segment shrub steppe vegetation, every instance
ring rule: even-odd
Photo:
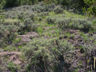
[[[4,9],[6,10],[0,13],[2,15],[0,21],[0,72],[87,72],[96,71],[95,59],[96,53],[96,20],[93,10],[92,13],[94,16],[95,17],[90,17],[85,15],[81,15],[76,13],[73,11],[68,10],[61,5],[57,5],[60,3],[64,4],[63,0],[59,0],[63,2],[61,2],[53,0],[51,0],[57,3],[51,3],[51,1],[49,0],[49,2],[50,3],[46,4],[42,2],[38,4],[36,4],[34,3],[38,3],[38,0],[34,1],[35,0],[32,0],[32,4],[34,4],[35,5],[25,5],[26,2],[25,1],[31,1],[29,0],[22,1],[24,2],[20,2],[22,3],[20,7],[19,4],[18,7],[13,7],[9,9]],[[89,4],[92,5],[94,1],[89,3],[88,0],[87,1],[88,6],[90,9]],[[5,0],[10,2],[6,4],[5,7],[10,4],[12,0]],[[18,6],[17,5],[15,2],[16,6]],[[66,3],[69,4],[70,6],[70,3]],[[74,5],[71,6],[74,7]],[[19,1],[21,0],[16,0]],[[78,0],[74,0],[76,1]]]

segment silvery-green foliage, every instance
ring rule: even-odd
[[[92,22],[87,20],[88,19],[84,19],[78,18],[77,19],[71,18],[59,18],[61,19],[56,19],[56,22],[61,29],[70,28],[74,29],[87,30],[91,28],[92,24]]]
[[[95,45],[94,43],[90,44],[86,44],[82,45],[83,50],[84,48],[85,53],[91,54],[91,51],[94,51]]]
[[[4,24],[0,25],[0,35],[1,33],[0,38],[1,36],[4,40],[2,41],[5,42],[1,45],[3,46],[4,43],[9,44],[11,44],[14,39],[16,38],[18,29],[19,29],[19,27],[15,25],[2,25]]]
[[[61,7],[57,6],[54,10],[55,13],[57,14],[61,13],[61,15],[64,11]]]
[[[8,26],[1,24],[0,27],[0,33],[4,35],[8,33],[6,33],[7,30],[9,35],[10,32],[14,32],[18,31],[19,27],[14,25],[6,25]]]
[[[13,32],[14,32],[18,31],[19,27],[15,25],[7,25],[9,26],[5,27],[8,31]]]
[[[42,17],[43,16],[48,16],[50,14],[47,12],[43,12],[38,15],[40,16]]]
[[[19,26],[20,28],[24,28],[26,26],[22,23],[20,23]]]
[[[91,27],[92,23],[92,22],[85,19],[80,19],[76,18],[78,19],[72,19],[72,25],[70,25],[74,27],[72,28],[83,29],[85,29],[83,28],[87,29]]]
[[[22,19],[23,17],[23,13],[19,13],[21,14],[18,14],[18,19]]]
[[[25,28],[31,30],[32,30],[32,25],[33,21],[29,18],[26,18],[24,21]]]
[[[53,2],[52,4],[46,5],[41,4],[37,5],[33,5],[32,10],[35,11],[40,12],[38,13],[42,12],[53,11],[54,7],[55,9],[55,4]]]
[[[61,68],[61,64],[60,61],[64,61],[59,57],[64,57],[64,54],[66,57],[67,54],[74,53],[71,51],[75,49],[74,48],[71,44],[66,41],[61,41],[57,38],[50,39],[48,40],[43,38],[41,39],[35,39],[31,42],[27,44],[27,45],[23,47],[23,52],[24,52],[26,57],[27,57],[28,62],[29,60],[29,69],[31,67],[30,71],[34,70],[34,65],[35,67],[35,71],[38,71],[36,69],[38,68],[42,70],[46,67],[48,70],[47,71],[53,70],[53,72],[56,66],[56,64],[59,64]]]
[[[35,13],[31,13],[29,17],[31,20],[35,21],[36,14]]]
[[[54,17],[49,17],[51,16],[47,17],[46,21],[47,21],[48,24],[54,24],[56,20],[56,18]]]
[[[33,31],[37,31],[38,25],[36,24],[32,24],[32,29]]]
[[[58,18],[56,21],[56,22],[61,29],[63,29],[68,28],[70,23],[71,23],[71,18]]]
[[[50,4],[47,6],[45,6],[46,11],[49,11],[50,12],[54,10],[55,6],[55,4],[53,3],[51,4]]]

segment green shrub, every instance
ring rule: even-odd
[[[61,13],[62,14],[64,10],[58,6],[54,9],[55,14],[56,13],[57,14]]]
[[[54,24],[56,20],[56,18],[54,17],[50,17],[52,16],[48,17],[47,18],[46,20],[48,24]]]
[[[47,12],[43,12],[38,15],[42,17],[44,16],[48,16],[50,14]]]
[[[25,29],[28,30],[32,30],[32,25],[33,21],[29,18],[26,18],[24,21]]]
[[[5,19],[4,24],[5,25],[17,25],[17,27],[20,23],[20,20],[16,19]]]
[[[40,9],[36,9],[37,13],[40,13],[42,11]]]
[[[8,26],[1,24],[0,27],[0,34],[3,34],[1,35],[6,36],[6,34],[9,34],[13,32],[13,33],[18,31],[19,27],[14,25],[6,25]]]
[[[89,43],[91,44],[87,44],[81,45],[83,50],[84,50],[84,53],[87,54],[91,54],[91,50],[92,51],[94,52],[95,48],[94,50],[95,44],[93,43]]]
[[[20,27],[18,31],[18,35],[19,34],[21,35],[25,33],[25,27],[24,23],[20,23],[19,26]]]
[[[56,5],[53,3],[51,4],[49,4],[49,8],[55,8]]]
[[[43,27],[38,27],[37,30],[38,33],[42,33],[43,31]]]
[[[7,26],[2,24],[1,26],[0,24],[0,33],[3,40],[2,45],[6,43],[7,44],[11,44],[16,37],[17,36],[17,32],[19,28],[18,26],[12,25],[7,25]]]
[[[18,67],[12,62],[8,62],[7,67],[10,72],[17,72],[18,71]]]
[[[50,40],[44,39],[35,39],[31,42],[27,44],[27,45],[23,47],[23,51],[25,52],[25,56],[27,57],[27,61],[29,62],[27,68],[28,70],[32,72],[37,71],[35,72],[41,71],[45,72],[46,71],[53,72],[57,72],[64,71],[65,63],[66,63],[64,59],[65,57],[67,60],[66,55],[69,56],[66,54],[70,54],[74,53],[72,51],[74,48],[71,44],[66,41],[61,41],[57,38],[53,38],[55,39],[48,39]]]
[[[95,23],[96,25],[96,19],[95,19],[92,21],[94,25]]]
[[[41,21],[42,21],[42,17],[38,17],[38,20]]]
[[[37,5],[34,5],[32,8],[33,11],[37,11],[38,13],[50,11],[53,11],[54,7],[55,9],[55,4],[53,2],[52,4],[46,5],[41,4]]]
[[[33,31],[37,31],[38,25],[33,23],[31,19],[29,17],[28,19],[30,20],[25,19],[28,20],[24,22],[26,23],[20,23],[19,26],[20,27],[18,31],[18,32],[20,35],[25,34],[25,32]]]
[[[23,14],[18,14],[18,20],[19,18],[22,22],[23,20]]]
[[[34,22],[35,22],[36,18],[37,17],[35,13],[31,13],[33,14],[30,14],[29,18]]]
[[[58,18],[56,22],[58,24],[59,28],[63,29],[68,28],[70,23],[71,23],[71,18]]]
[[[84,2],[87,6],[87,10],[85,6],[83,9],[83,11],[90,16],[91,15],[96,16],[96,0],[84,0]]]
[[[32,29],[33,31],[37,31],[38,27],[38,25],[36,24],[32,24]]]
[[[63,19],[58,19],[57,22],[56,22],[61,29],[69,28],[76,29],[85,30],[89,30],[91,28],[92,24],[92,22],[87,20],[88,19],[83,19],[79,18],[75,19],[67,18],[61,18]]]
[[[44,8],[48,9],[46,10],[50,12],[54,10],[55,6],[55,4],[53,3],[51,4],[50,4]]]
[[[32,8],[33,11],[37,11],[38,13],[43,12],[44,12],[44,6],[38,5],[34,5]]]
[[[73,28],[80,29],[87,29],[91,28],[92,24],[92,22],[85,19],[73,19],[72,21],[72,25],[69,25]]]

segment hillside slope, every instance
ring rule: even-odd
[[[9,9],[2,13],[2,15],[6,15],[4,17],[4,22],[3,20],[1,25],[0,23],[0,72],[89,72],[93,71],[95,72],[96,67],[95,63],[96,49],[96,20],[95,18],[91,18],[81,15],[76,14],[71,11],[71,12],[64,9],[60,6],[59,5],[57,6],[54,4],[46,5],[42,4],[39,4],[35,5],[26,5]]]

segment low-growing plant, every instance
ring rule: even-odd
[[[17,27],[20,23],[20,20],[16,19],[5,19],[4,21],[4,25],[17,25]]]
[[[72,22],[73,25],[70,26],[77,29],[81,29],[88,30],[90,27],[91,29],[92,23],[92,22],[85,19],[73,19]]]
[[[91,54],[91,51],[94,51],[95,44],[93,43],[91,44],[86,44],[82,45],[82,47],[86,54]]]
[[[42,17],[38,17],[38,20],[41,21],[42,21]]]
[[[56,23],[58,24],[59,28],[63,29],[68,28],[70,23],[71,23],[71,18],[61,18],[57,19]]]
[[[32,31],[37,31],[38,27],[38,24],[32,24]]]
[[[13,62],[8,62],[7,68],[8,66],[9,71],[14,72],[18,71],[17,70],[17,69]]]
[[[65,18],[61,18],[63,19],[59,19],[58,18],[57,23],[59,27],[60,28],[64,30],[66,28],[79,29],[85,31],[87,31],[92,28],[92,22],[87,20],[88,19],[84,19],[76,18],[78,19]]]
[[[67,58],[66,55],[74,52],[72,51],[74,48],[71,44],[66,41],[61,41],[57,38],[47,40],[43,38],[41,39],[35,39],[31,42],[27,44],[27,45],[23,47],[23,52],[25,52],[25,56],[27,57],[28,63],[27,69],[30,71],[31,71],[35,72],[34,71],[38,72],[39,70],[39,72],[44,71],[42,72],[50,71],[54,72],[65,71],[66,68],[67,69],[65,66],[66,66],[65,63],[66,63],[64,59]],[[65,68],[64,70],[64,66]]]
[[[18,20],[19,18],[22,22],[23,20],[23,14],[18,14]]]
[[[94,25],[95,23],[96,25],[96,19],[95,19],[92,21]]]
[[[3,38],[3,41],[7,43],[5,44],[11,44],[18,34],[17,33],[17,32],[19,28],[18,26],[12,25],[7,25],[7,26],[2,24],[1,26],[0,24],[0,33]]]
[[[16,39],[15,38],[14,43],[17,43],[21,41],[21,37],[20,37]]]
[[[61,13],[61,15],[64,11],[61,7],[57,6],[54,10],[55,13],[57,14]]]
[[[37,30],[38,33],[42,33],[43,31],[43,27],[38,27]]]
[[[56,5],[53,3],[51,4],[49,4],[45,6],[46,11],[50,11],[49,12],[53,11]]]
[[[37,16],[33,13],[31,14],[30,14],[29,18],[33,21],[35,21],[35,16]]]
[[[56,18],[54,17],[47,17],[46,21],[47,21],[48,24],[54,24],[56,20]]]
[[[44,13],[40,13],[39,16],[43,17],[44,16],[48,16],[50,14],[47,12],[42,12]]]
[[[5,51],[16,51],[16,47],[12,45],[10,45],[3,48]]]
[[[29,18],[26,18],[24,21],[25,29],[29,31],[30,30],[32,30],[32,25],[33,21]]]

